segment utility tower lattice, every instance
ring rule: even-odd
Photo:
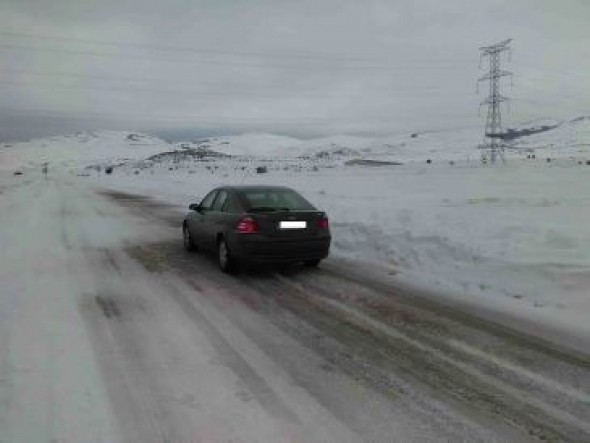
[[[509,44],[512,40],[511,38],[500,43],[480,48],[481,54],[480,64],[484,57],[488,57],[490,62],[489,69],[489,73],[479,78],[478,84],[482,81],[489,81],[489,95],[487,99],[481,102],[480,107],[484,105],[488,105],[484,141],[483,145],[480,145],[482,162],[486,163],[489,161],[494,164],[499,156],[504,162],[504,149],[506,145],[503,138],[504,136],[502,125],[501,108],[501,103],[508,101],[509,99],[500,93],[501,78],[507,76],[512,76],[512,72],[501,70],[501,54],[506,51],[510,50]]]

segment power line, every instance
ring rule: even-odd
[[[560,68],[556,67],[543,66],[535,65],[531,63],[522,63],[521,64],[519,60],[519,66],[522,65],[529,68],[533,74],[537,74],[543,77],[549,77],[547,78],[558,79],[567,82],[572,81],[573,78],[576,81],[587,80],[588,76],[584,69],[576,69],[578,70]],[[563,78],[567,76],[572,78],[571,79]]]
[[[250,51],[231,51],[216,49],[208,49],[184,46],[147,44],[143,43],[129,42],[120,42],[90,39],[62,36],[34,34],[11,31],[0,31],[0,36],[11,37],[21,39],[29,39],[46,41],[49,40],[60,41],[111,47],[142,49],[169,53],[170,52],[191,53],[199,55],[217,55],[240,57],[270,57],[275,58],[305,60],[324,62],[329,61],[335,61],[355,63],[364,62],[375,62],[380,63],[383,59],[382,57],[376,58],[344,56],[329,53],[325,54],[302,54],[292,53],[288,54],[280,53],[269,53]],[[456,63],[460,61],[456,59],[451,60],[446,59],[440,61],[446,63]],[[429,59],[426,62],[431,63],[437,60]],[[466,64],[469,60],[463,60]]]
[[[320,99],[350,99],[356,97],[329,96],[329,95],[310,97],[299,97],[295,94],[271,94],[253,93],[248,91],[240,92],[191,90],[169,89],[157,89],[141,88],[125,86],[116,86],[63,84],[59,84],[47,82],[36,82],[0,80],[0,85],[13,86],[17,85],[38,88],[95,91],[104,91],[121,92],[129,94],[134,93],[142,93],[172,95],[176,95],[191,97],[213,98],[222,97],[269,99],[303,98],[307,100]]]
[[[172,82],[176,84],[182,83],[187,84],[194,84],[196,79],[158,78],[148,78],[137,76],[130,77],[122,76],[115,76],[100,74],[88,74],[90,73],[78,74],[69,72],[57,71],[33,71],[29,69],[18,69],[11,68],[7,69],[2,69],[0,73],[4,73],[8,75],[20,75],[33,76],[69,78],[88,79],[109,80],[145,83],[153,83]]]
[[[129,86],[85,84],[67,84],[33,81],[21,77],[17,80],[0,80],[0,85],[17,86],[47,87],[65,89],[107,90],[129,92],[146,92],[150,93],[208,97],[249,97],[274,99],[281,98],[316,99],[338,99],[343,100],[356,99],[372,95],[365,90],[357,94],[303,94],[297,91],[287,92],[274,90],[269,92],[252,91],[248,88],[242,91],[217,91],[209,89],[172,89],[168,88],[162,89],[130,87]],[[90,79],[94,80],[121,81],[133,83],[151,83],[162,84],[167,83],[178,84],[177,79],[149,79],[128,77],[108,76],[93,74],[77,74],[58,72],[32,72],[25,70],[5,70],[0,73],[18,74],[28,76],[58,78],[67,78],[83,80]],[[397,97],[401,97],[403,92],[403,96],[414,96],[418,93],[426,94],[430,96],[433,94],[442,95],[441,92],[451,95],[446,88],[431,87],[426,89],[412,90],[405,88],[401,91],[388,91]],[[373,91],[381,96],[386,92],[381,89],[377,91]],[[192,80],[191,84],[196,83]]]
[[[271,62],[256,62],[233,60],[218,60],[206,59],[158,57],[153,54],[143,54],[103,52],[94,50],[83,50],[67,48],[44,47],[34,46],[27,46],[0,42],[0,48],[23,51],[43,52],[109,58],[117,58],[127,60],[149,60],[164,61],[170,63],[199,64],[200,65],[207,64],[211,65],[253,67],[274,67],[284,69],[289,69],[309,71],[310,66],[294,61],[295,64],[290,64]],[[447,65],[413,65],[409,64],[405,65],[398,64],[384,65],[338,65],[323,63],[312,66],[316,69],[365,70],[385,71],[406,70],[420,70],[430,71],[434,69],[444,69],[457,70],[456,64],[451,62]]]
[[[391,123],[391,117],[386,115],[374,116],[365,116],[365,120],[359,121],[359,116],[343,117],[329,117],[321,116],[299,117],[273,117],[263,116],[259,117],[243,116],[218,116],[191,114],[173,115],[169,114],[132,112],[128,114],[121,112],[105,111],[73,110],[69,111],[52,109],[17,107],[0,107],[0,116],[10,116],[19,115],[30,116],[34,115],[53,116],[68,118],[100,118],[117,120],[121,119],[136,120],[170,121],[215,123],[229,122],[235,123],[297,124],[314,125],[368,123]],[[421,132],[428,133],[450,132],[455,129],[467,129],[473,126],[463,126],[455,128],[425,129],[408,130],[403,133]]]
[[[184,46],[158,45],[141,43],[119,42],[78,38],[52,35],[45,35],[21,33],[9,31],[0,31],[0,35],[11,37],[34,39],[62,41],[111,47],[124,47],[136,49],[145,49],[154,51],[190,53],[201,55],[219,55],[239,57],[266,57],[322,61],[326,60],[352,62],[367,61],[372,62],[381,60],[379,59],[335,56],[330,54],[322,55],[298,54],[291,54],[287,55],[283,54],[241,51],[231,51],[215,49],[207,49]]]
[[[272,53],[240,51],[231,51],[216,49],[195,48],[187,46],[159,45],[131,42],[120,42],[41,34],[34,34],[11,31],[0,31],[0,36],[4,36],[19,39],[40,40],[44,42],[50,40],[119,48],[129,48],[151,50],[168,53],[172,52],[191,53],[198,55],[206,55],[244,57],[270,57],[274,59],[319,61],[323,63],[330,62],[343,62],[358,63],[362,62],[379,63],[376,67],[385,69],[389,68],[412,69],[417,65],[401,65],[397,63],[390,65],[382,65],[383,58],[356,57],[337,55],[329,53],[322,54]],[[542,66],[521,60],[521,65],[541,71],[543,75],[547,75],[549,71],[554,71],[556,75],[570,75],[587,78],[586,74],[579,70],[570,70],[559,67]],[[446,64],[450,68],[459,63],[472,63],[466,59],[435,59],[430,58],[422,60],[414,60],[414,62],[425,63],[421,67],[425,69],[430,69],[438,63]],[[0,45],[9,48],[21,48],[3,41]],[[34,50],[44,50],[41,48],[34,48]],[[373,68],[370,64],[367,68]],[[109,54],[115,56],[119,54]]]
[[[61,111],[53,109],[41,109],[0,107],[0,114],[21,115],[29,116],[33,115],[48,116],[79,119],[92,118],[102,118],[106,120],[118,120],[125,119],[129,120],[146,121],[174,122],[212,124],[234,123],[253,124],[298,125],[314,126],[359,123],[358,118],[308,117],[277,118],[275,117],[251,117],[223,116],[213,117],[209,115],[201,115],[187,114],[183,115],[151,114],[133,112],[132,114],[116,113],[111,112],[73,111]],[[380,118],[371,118],[369,122],[359,122],[362,123],[387,123],[391,119],[387,117]]]

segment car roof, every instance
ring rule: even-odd
[[[223,186],[217,189],[228,189],[239,192],[241,191],[256,190],[290,190],[292,189],[284,186],[268,185],[234,185],[232,186]]]

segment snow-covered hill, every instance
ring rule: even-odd
[[[180,143],[180,147],[191,148],[209,149],[229,155],[236,156],[245,156],[271,158],[293,158],[305,156],[313,156],[324,153],[330,153],[334,151],[351,152],[360,156],[360,149],[374,144],[374,139],[349,136],[338,136],[314,139],[299,139],[287,136],[262,133],[248,133],[236,136],[225,136],[200,140],[189,143]]]
[[[590,151],[590,116],[581,116],[564,121],[548,121],[538,122],[528,125],[531,128],[536,129],[549,128],[548,130],[521,137],[517,141],[518,146],[527,147],[544,151],[548,151],[557,156],[574,156],[587,155]]]
[[[172,149],[168,143],[154,136],[126,131],[88,131],[74,134],[44,138],[23,142],[0,144],[0,168],[6,169],[36,167],[46,162],[53,166],[58,167],[76,168],[90,165],[119,163],[129,160],[139,160],[164,151]]]
[[[382,160],[402,161],[447,160],[460,161],[479,158],[479,152],[476,148],[483,141],[483,128],[475,127],[401,134],[378,138],[347,136],[338,136],[315,139],[301,139],[271,134],[253,133],[236,136],[218,137],[198,141],[181,143],[179,146],[194,148],[204,148],[230,155],[270,158],[282,158],[338,156]],[[537,148],[541,153],[557,157],[568,157],[572,155],[583,155],[590,151],[590,117],[578,117],[563,121],[551,120],[541,120],[524,123],[508,131],[511,136],[510,143],[521,150]]]
[[[0,168],[7,169],[34,167],[46,162],[59,167],[73,168],[141,161],[160,154],[159,162],[175,158],[174,151],[213,154],[218,153],[230,156],[266,159],[331,159],[343,162],[353,159],[358,159],[401,162],[422,162],[428,159],[435,161],[477,161],[480,152],[475,148],[482,142],[482,128],[465,128],[415,133],[410,132],[383,137],[336,136],[313,139],[299,139],[282,135],[258,133],[216,137],[193,141],[171,144],[155,136],[125,131],[91,131],[75,134],[37,139],[25,142],[0,144]],[[519,149],[507,153],[508,157],[522,157],[522,153],[532,149],[544,157],[562,158],[575,157],[583,161],[590,157],[590,117],[582,116],[566,120],[543,120],[528,122],[509,130],[510,138],[509,142]]]

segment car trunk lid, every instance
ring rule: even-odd
[[[316,210],[296,210],[292,211],[286,210],[270,210],[268,211],[250,211],[249,215],[258,223],[259,227],[260,233],[273,238],[282,239],[280,238],[289,239],[315,237],[323,230],[327,230],[327,226],[323,228],[321,220],[325,220],[326,216],[324,212]]]

